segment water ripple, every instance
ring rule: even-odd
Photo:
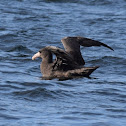
[[[116,126],[124,126],[126,123],[125,119],[126,117],[125,105],[126,101],[126,86],[125,88],[126,81],[125,77],[126,73],[125,66],[126,66],[125,45],[126,35],[125,28],[126,24],[125,7],[125,0],[92,0],[88,1],[82,0],[17,0],[10,1],[6,0],[0,0],[0,55],[0,108],[1,112],[0,115],[1,119],[0,125],[11,125],[15,126],[30,125],[42,125],[46,126],[48,125],[52,126],[53,125],[57,126],[61,125],[77,125],[96,126],[100,125],[109,126],[107,125]],[[100,66],[100,68],[93,72],[90,79],[86,78],[75,78],[71,80],[65,80],[59,81],[58,79],[48,80],[42,80],[41,77],[40,66],[41,58],[34,61],[31,60],[32,55],[42,48],[48,45],[63,47],[60,41],[60,39],[66,36],[82,36],[91,38],[105,43],[112,47],[115,51],[111,51],[101,47],[81,48],[82,54],[86,62],[86,66]]]
[[[32,51],[26,47],[22,45],[18,45],[14,47],[13,47],[6,51],[9,52],[14,52],[14,51],[18,52],[22,52],[22,51],[27,53],[31,53]]]

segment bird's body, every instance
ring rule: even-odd
[[[40,68],[43,75],[43,77],[52,78],[64,78],[62,77],[66,78],[81,77],[88,77],[92,72],[98,68],[98,66],[94,67],[84,67],[85,62],[81,54],[80,49],[80,45],[87,47],[94,46],[101,46],[101,45],[106,47],[112,50],[113,50],[112,48],[105,44],[97,41],[86,38],[80,37],[66,37],[61,40],[61,42],[62,42],[65,49],[65,50],[59,48],[54,46],[48,46],[42,49],[32,57],[33,60],[38,57],[40,57],[42,58],[42,62]],[[53,58],[53,54],[56,55],[56,59],[54,61]]]

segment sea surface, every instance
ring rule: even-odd
[[[125,126],[126,124],[126,0],[0,0],[0,126]],[[78,78],[69,80],[59,81],[58,79],[48,80],[42,80],[41,77],[40,67],[41,59],[31,60],[31,57],[42,48],[48,45],[57,46],[63,48],[61,41],[60,43],[60,39],[67,36],[81,36],[100,41],[112,47],[115,51],[112,51],[104,47],[82,47],[81,50],[83,56],[86,62],[86,66],[101,66],[91,74],[90,78]]]

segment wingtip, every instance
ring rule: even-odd
[[[108,48],[113,51],[115,50],[106,44],[102,43],[101,44],[101,45]]]
[[[110,47],[108,48],[111,49],[113,52],[114,50],[114,49]]]
[[[114,51],[114,49],[111,50]]]

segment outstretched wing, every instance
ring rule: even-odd
[[[54,46],[49,46],[45,47],[47,50],[52,51],[50,52],[56,55],[56,58],[53,63],[53,69],[56,70],[64,70],[62,71],[67,70],[69,70],[74,68],[78,66],[78,65],[69,54],[62,49],[59,48]]]
[[[81,37],[76,37],[77,40],[81,46],[89,47],[94,46],[103,46],[108,48],[112,50],[113,50],[111,47],[106,44],[103,43],[98,41],[87,38]]]
[[[69,45],[70,47],[75,49],[76,51],[78,49],[80,45],[83,46],[87,47],[96,46],[103,46],[108,48],[112,50],[113,50],[111,47],[106,44],[103,43],[98,41],[87,38],[81,37],[66,37],[61,40],[61,41],[63,44],[66,51]]]
[[[84,65],[85,63],[85,62],[81,54],[80,49],[80,45],[83,46],[87,47],[96,46],[103,46],[108,48],[112,50],[113,50],[111,47],[101,42],[94,40],[82,37],[66,37],[61,40],[61,41],[64,47],[66,52],[70,54],[73,59],[80,65]]]

